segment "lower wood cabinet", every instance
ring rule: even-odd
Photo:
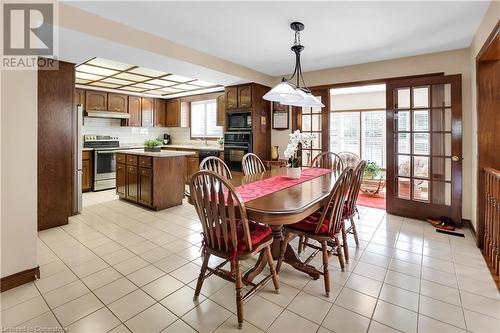
[[[116,193],[122,199],[128,200],[153,209],[158,210],[182,204],[185,188],[186,160],[186,156],[164,157],[158,157],[144,156],[133,154],[126,154],[118,153],[116,156],[117,165],[116,170]]]
[[[82,190],[83,192],[87,192],[92,190],[93,178],[93,163],[92,152],[90,151],[83,151],[82,156]]]
[[[188,185],[190,181],[193,174],[199,171],[199,158],[197,153],[195,157],[190,157],[192,156],[187,157],[187,163],[186,178],[186,182]]]

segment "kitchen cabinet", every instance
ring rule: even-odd
[[[223,95],[218,96],[216,100],[217,100],[217,126],[221,126],[225,128],[226,124],[226,117],[225,98],[225,94],[221,94]]]
[[[170,99],[166,100],[166,127],[181,127],[181,100],[177,98],[175,99]]]
[[[127,121],[127,126],[131,126],[140,127],[141,125],[141,98],[137,96],[128,96],[128,112],[130,116],[130,117]]]
[[[85,95],[85,109],[88,110],[106,111],[108,106],[107,104],[107,100],[108,96],[107,92],[88,90],[86,90]]]
[[[76,88],[75,91],[75,105],[81,104],[83,108],[84,111],[85,109],[85,90],[83,89]]]
[[[108,111],[121,112],[127,112],[128,110],[128,96],[123,94],[108,93],[108,105],[107,109]]]
[[[92,190],[93,176],[93,163],[92,152],[90,151],[83,151],[82,156],[82,191],[85,192]]]
[[[158,99],[154,99],[154,127],[166,127],[166,113],[165,100],[157,98]]]
[[[126,164],[122,163],[118,163],[118,159],[117,161],[116,168],[116,193],[121,197],[125,197],[127,192],[126,191]]]
[[[189,184],[190,181],[193,174],[199,171],[199,160],[198,153],[196,153],[196,156],[189,156],[185,159],[187,159],[186,179],[186,183]]]
[[[138,181],[139,186],[138,199],[139,203],[149,206],[152,205],[152,198],[153,194],[152,193],[153,181],[152,172],[151,168],[144,168],[140,167],[139,170],[139,183]]]
[[[252,86],[250,85],[244,85],[242,86],[238,86],[238,108],[251,108],[252,106]]]
[[[182,204],[185,188],[186,164],[186,156],[182,155],[174,155],[154,157],[142,155],[139,153],[128,152],[126,153],[116,153],[117,166],[116,171],[116,193],[122,199],[134,202],[153,209],[158,210]]]
[[[126,198],[129,200],[134,201],[134,202],[138,200],[138,170],[137,166],[127,164],[126,167]]]
[[[142,97],[141,100],[141,126],[144,127],[153,127],[153,114],[154,102],[153,98]]]
[[[222,152],[219,152],[219,156],[218,157],[222,160],[224,160],[224,151],[220,151]]]
[[[237,109],[238,107],[238,88],[236,87],[227,87],[225,90],[225,100],[226,110],[230,110]]]

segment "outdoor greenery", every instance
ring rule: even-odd
[[[372,161],[368,161],[365,168],[364,173],[364,177],[373,179],[379,177],[381,172],[381,168],[377,163]]]

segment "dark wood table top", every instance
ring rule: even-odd
[[[245,202],[248,218],[255,221],[265,223],[271,225],[279,225],[296,223],[320,208],[324,199],[328,197],[339,175],[336,173],[329,173],[276,192],[271,193],[253,200]],[[236,176],[230,181],[236,186],[244,185],[250,183],[275,176],[281,176],[286,175],[286,168],[280,168],[271,170],[258,174],[250,176]]]

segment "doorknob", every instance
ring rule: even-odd
[[[452,161],[456,162],[460,160],[458,156],[452,156]]]

